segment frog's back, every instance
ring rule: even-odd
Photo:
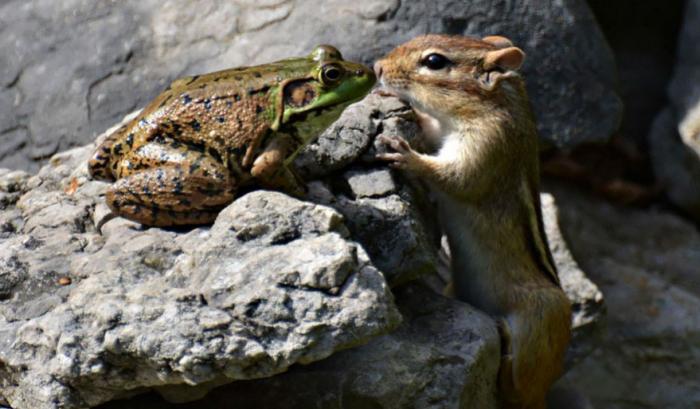
[[[272,120],[270,93],[279,82],[280,67],[273,63],[264,66],[237,68],[202,75],[177,79],[151,102],[136,118],[107,137],[98,147],[88,165],[90,176],[96,179],[111,181],[116,179],[116,169],[120,158],[127,153],[144,145],[158,135],[178,142],[189,143],[205,149],[221,159],[231,151],[240,154],[251,143],[267,131]]]
[[[231,81],[214,73],[196,77],[183,78],[174,82],[170,89],[159,96],[145,111],[137,126],[147,128],[147,137],[158,134],[183,142],[205,147],[223,155],[228,151],[241,149],[268,131],[274,116],[271,93],[273,87],[271,83],[254,77],[244,77]]]

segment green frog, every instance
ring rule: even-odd
[[[281,190],[297,196],[303,195],[305,186],[291,165],[297,153],[338,117],[346,106],[366,95],[376,80],[371,70],[360,64],[343,60],[339,51],[330,45],[317,46],[307,57],[288,59],[263,65],[230,69],[176,80],[133,120],[110,135],[98,146],[88,165],[90,175],[94,180],[117,181],[109,187],[105,197],[112,214],[101,222],[99,227],[113,217],[120,216],[150,226],[194,225],[211,223],[222,208],[231,202],[241,187],[252,185]]]

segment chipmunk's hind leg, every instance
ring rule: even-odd
[[[560,289],[552,287],[547,287],[536,290],[532,299],[540,301],[523,304],[499,322],[504,351],[499,379],[503,401],[511,405],[505,408],[538,409],[546,408],[546,399],[549,388],[559,377],[563,371],[563,361],[570,338],[570,314],[569,301]]]
[[[527,385],[523,379],[519,378],[517,372],[518,358],[522,358],[522,356],[515,356],[519,351],[514,338],[511,327],[505,319],[499,319],[497,323],[499,333],[501,341],[501,361],[499,369],[498,380],[499,388],[503,409],[546,409],[546,403],[544,394],[541,399],[528,396],[530,387],[537,388],[533,385]]]
[[[512,349],[512,339],[509,325],[505,319],[499,319],[497,322],[497,326],[500,337],[501,349],[501,360],[498,375],[499,390],[504,401],[506,397],[511,397],[517,395],[515,387],[513,368],[513,363],[514,361]],[[508,407],[505,403],[503,407]]]

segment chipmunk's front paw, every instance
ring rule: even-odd
[[[377,140],[381,143],[388,146],[396,152],[390,152],[377,154],[376,157],[381,160],[388,161],[390,167],[405,170],[414,169],[419,161],[419,153],[412,149],[408,142],[403,138],[399,136],[394,136],[378,135]]]

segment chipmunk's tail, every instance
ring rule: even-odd
[[[562,374],[565,355],[571,335],[571,317],[570,302],[561,289],[553,286],[549,286],[536,289],[528,289],[527,303],[499,322],[503,352],[499,377],[499,383],[504,409],[545,409],[547,393],[550,387]]]

